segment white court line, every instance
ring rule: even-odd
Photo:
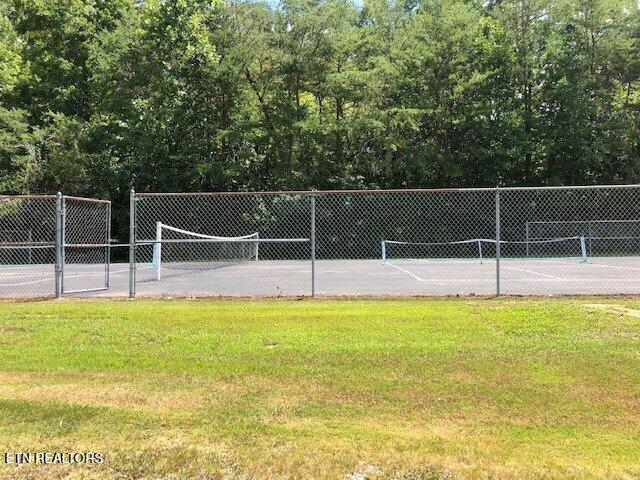
[[[123,273],[128,273],[129,271],[128,267],[127,269],[119,270],[110,270],[110,275],[117,275]]]
[[[383,264],[394,268],[410,276],[420,283],[433,283],[439,285],[445,285],[455,283],[475,284],[479,282],[485,282],[492,279],[483,279],[449,278],[440,279],[437,281],[430,281],[422,278],[409,271],[398,266],[384,261]],[[541,276],[551,280],[571,282],[572,280],[539,273],[533,271],[508,267],[503,267],[507,269],[519,271]],[[505,279],[505,281],[520,282],[526,282],[531,280],[523,279]]]
[[[39,283],[49,282],[53,282],[54,278],[53,277],[51,278],[41,279],[28,282],[17,283],[11,284],[3,284],[5,283],[0,284],[0,287],[13,287],[24,286]]]
[[[529,270],[510,267],[505,267],[501,266],[501,269],[512,270],[537,275],[550,280],[573,283],[583,283],[588,282],[592,283],[597,282],[637,282],[637,279],[613,279],[591,278],[565,278],[541,273]],[[430,283],[429,281],[418,276],[410,271],[393,264],[384,261],[383,264],[394,268],[410,276],[417,281],[423,283]],[[447,278],[440,281],[446,283],[450,282],[453,283],[465,282],[468,280],[466,279]],[[532,281],[529,279],[515,279],[503,278],[506,281],[518,283]],[[479,279],[475,280],[471,280],[472,283],[478,281],[485,281],[485,279]]]
[[[591,277],[587,278],[564,278],[536,279],[535,282],[554,283],[552,282],[575,283],[588,283],[592,284],[605,283],[610,283],[614,282],[619,283],[636,283],[640,282],[640,279],[636,278],[610,278]],[[506,282],[519,283],[525,284],[533,281],[529,278],[507,278],[500,279]]]
[[[53,265],[45,267],[39,267],[33,270],[30,270],[18,267],[10,266],[0,266],[0,278],[5,277],[29,276],[52,275],[55,273],[55,269]],[[130,268],[126,267],[121,270],[109,270],[113,274],[118,274],[124,272],[128,272]],[[101,269],[105,265],[95,264],[95,269]],[[75,268],[73,266],[79,264],[70,264],[65,267],[69,269]],[[94,274],[84,274],[87,275],[98,275],[102,273],[103,270]],[[15,269],[20,271],[11,271]]]
[[[516,271],[532,274],[551,279],[559,280],[564,281],[568,281],[569,279],[541,273],[530,270],[511,267],[507,267],[502,265],[501,264],[500,269]]]
[[[30,281],[26,282],[16,283],[10,284],[0,283],[0,287],[16,287],[29,285],[46,282],[50,282],[54,280],[53,276],[52,278],[48,278]],[[73,275],[72,274],[70,278],[66,278],[66,280],[74,280],[78,278],[89,277],[104,276],[104,271],[96,272],[79,275]],[[128,269],[122,269],[124,270],[110,271],[110,275],[117,275],[123,273],[128,272]]]
[[[484,282],[489,281],[493,282],[493,279],[479,279],[457,278],[449,279],[451,278],[435,278],[430,280],[422,278],[416,275],[410,271],[402,268],[396,265],[387,262],[383,262],[382,261],[383,265],[387,265],[396,269],[410,276],[417,281],[421,283],[425,283],[431,286],[444,286],[448,285],[452,283],[460,283],[472,285],[477,285],[478,282]],[[437,277],[437,273],[433,275]],[[369,281],[364,283],[370,283]]]
[[[631,267],[627,267],[619,265],[609,265],[599,264],[588,262],[586,262],[586,265],[603,268],[619,269],[626,270],[636,271],[640,271],[640,268]],[[544,262],[562,265],[574,265],[571,263],[563,262],[548,260],[543,260]],[[585,266],[585,263],[580,264]]]
[[[501,269],[509,270],[527,273],[551,279],[563,281],[568,281],[568,279],[560,277],[542,273],[530,270],[511,267],[501,266]],[[411,276],[418,281],[423,282],[427,281],[407,270],[394,265],[384,261],[384,263],[397,269]],[[450,263],[445,263],[444,265],[456,264],[475,265],[480,263],[470,262],[461,262],[453,261]]]
[[[44,265],[40,264],[38,265],[27,265],[23,266],[17,265],[16,266],[10,265],[0,265],[0,277],[5,276],[9,276],[13,277],[18,276],[23,276],[48,274],[54,271],[54,265]]]
[[[571,280],[560,277],[544,274],[530,270],[513,268],[511,267],[500,267],[509,270],[518,271],[532,274],[551,279],[555,280],[566,281],[571,281]],[[420,277],[407,270],[392,264],[386,262],[383,264],[388,265],[401,271],[409,275],[416,280],[423,283],[427,283],[427,280]],[[456,279],[447,279],[444,281],[449,281],[456,282]],[[526,279],[520,279],[523,281]]]
[[[398,270],[410,276],[416,280],[420,282],[425,282],[427,281],[407,270],[387,262],[383,262],[383,265],[387,265],[397,269]]]
[[[45,275],[50,275],[54,274],[53,268],[48,270],[41,270],[29,272],[0,272],[0,278],[10,278],[8,279],[19,277],[29,277]]]

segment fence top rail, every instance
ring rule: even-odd
[[[539,190],[543,191],[548,190],[590,190],[613,189],[625,189],[640,188],[640,184],[618,184],[614,185],[586,185],[564,186],[537,186],[515,187],[499,187],[499,191],[534,191]]]
[[[34,199],[56,199],[56,195],[0,195],[0,201],[15,200],[19,200],[23,199],[25,200]]]
[[[598,223],[636,223],[640,223],[640,219],[600,219],[594,220],[589,219],[585,220],[569,220],[531,221],[525,222],[530,225],[539,224],[547,225],[548,224],[575,224]]]
[[[586,190],[619,189],[640,188],[640,185],[632,184],[626,184],[624,185],[591,185],[569,186],[541,186],[519,187],[497,187],[463,188],[423,189],[397,189],[325,190],[257,191],[223,192],[225,191],[205,192],[135,192],[136,198],[145,197],[188,196],[250,196],[263,195],[267,196],[278,195],[343,195],[356,194],[360,195],[371,194],[385,194],[394,193],[399,194],[422,193],[440,193],[473,192],[518,191],[571,190]]]
[[[157,192],[135,193],[136,197],[167,196],[248,196],[263,195],[267,196],[272,195],[326,195],[359,194],[412,193],[437,192],[480,191],[495,191],[495,188],[472,188],[468,189],[400,189],[350,190],[294,190],[288,191],[284,190],[280,191],[251,191],[229,192],[218,191],[214,192]]]
[[[71,200],[78,201],[96,203],[109,204],[112,202],[109,200],[100,199],[84,197],[70,196],[65,195],[63,196],[65,200]]]
[[[46,199],[56,199],[58,195],[42,194],[38,194],[32,195],[27,194],[23,195],[0,195],[0,201],[15,200]],[[88,202],[108,204],[112,202],[109,200],[83,197],[63,195],[63,198],[67,200],[74,200]]]

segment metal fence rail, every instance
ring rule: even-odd
[[[131,295],[296,296],[372,296],[537,294],[597,294],[638,293],[640,289],[640,188],[636,186],[601,186],[587,187],[499,188],[430,190],[203,193],[163,193],[131,195]],[[183,237],[160,238],[156,230],[159,223],[183,232]],[[240,243],[253,243],[260,255],[247,255]],[[174,244],[157,255],[157,244]],[[205,241],[207,235],[228,240]],[[157,276],[158,267],[171,272]],[[254,239],[238,239],[253,234]]]

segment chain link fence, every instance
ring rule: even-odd
[[[382,191],[358,192],[322,192],[315,195],[317,203],[316,215],[317,273],[317,293],[324,295],[391,295],[490,294],[495,291],[494,272],[490,259],[491,251],[485,251],[485,260],[480,262],[478,243],[452,243],[481,238],[495,238],[494,191],[479,189],[473,190]],[[466,263],[474,265],[474,282],[447,283],[458,266]],[[433,260],[427,271],[425,267],[428,260]]]
[[[512,242],[502,248],[504,258],[501,270],[501,292],[510,294],[637,294],[640,290],[640,186],[612,186],[608,187],[572,187],[500,189],[501,238]],[[537,282],[523,281],[535,277]]]
[[[0,196],[0,298],[36,298],[59,297],[64,294],[78,293],[90,291],[106,290],[109,285],[110,221],[110,202],[99,200],[58,195],[46,195]]]
[[[54,296],[56,292],[56,255],[58,250],[56,246],[57,228],[56,213],[60,203],[55,195],[35,195],[33,196],[0,196],[0,262],[1,266],[0,283],[0,294],[4,297],[41,297]]]
[[[636,294],[640,289],[640,188],[636,186],[609,186],[601,187],[502,188],[484,189],[250,193],[131,194],[131,262],[130,295],[171,296],[386,296],[539,294]]]
[[[149,194],[130,194],[130,237],[127,244],[112,244],[110,227],[111,205],[109,201],[54,195],[0,197],[0,297],[58,297],[65,294],[151,296],[217,296],[232,297],[369,296],[636,294],[640,291],[640,186],[633,186],[572,187],[372,191]],[[124,264],[122,255],[112,264],[111,253],[116,246],[129,249],[129,262]]]
[[[253,194],[138,194],[132,197],[133,241],[131,292],[146,295],[291,296],[310,294],[311,289],[311,223],[312,196],[307,193]]]

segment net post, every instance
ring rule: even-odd
[[[315,292],[316,288],[315,279],[315,271],[316,241],[315,206],[315,193],[312,191],[310,201],[310,246],[311,268],[311,297],[315,299]]]
[[[530,248],[529,244],[530,238],[530,222],[526,220],[525,227],[525,242],[526,254],[526,258],[529,258],[530,254]]]
[[[28,250],[28,262],[30,265],[33,264],[33,248],[31,245]],[[32,230],[33,229],[29,228],[28,229],[27,241],[31,244],[33,241],[33,235]]]
[[[258,262],[259,258],[259,242],[260,236],[259,238],[259,233],[256,233],[255,252],[255,261]]]
[[[501,255],[500,246],[500,188],[496,186],[495,195],[495,225],[496,247],[496,296],[500,296],[501,292],[500,271],[500,253]]]
[[[108,290],[110,279],[110,269],[111,247],[111,202],[109,201],[106,207],[106,237],[105,242],[107,246],[105,250],[105,286]]]
[[[583,263],[587,262],[587,253],[585,237],[586,236],[582,235],[580,236],[581,252],[581,262]]]
[[[135,207],[135,192],[133,188],[130,191],[130,197],[129,201],[130,213],[129,238],[129,297],[134,299],[135,295],[135,240],[136,230]]]
[[[62,235],[62,196],[61,192],[57,192],[56,197],[56,206],[55,219],[56,223],[55,242],[55,264],[54,268],[55,284],[55,297],[60,299],[62,291],[61,273],[62,271],[62,247],[61,243]]]
[[[478,242],[478,247],[480,263],[482,266],[483,262],[483,258],[482,245],[482,240],[479,239]]]
[[[154,243],[153,248],[152,264],[155,270],[155,278],[157,282],[161,279],[162,271],[162,224],[159,220],[156,223],[156,234],[155,238],[156,242]]]
[[[386,244],[385,240],[382,240],[381,243],[381,258],[382,262],[386,262]]]

